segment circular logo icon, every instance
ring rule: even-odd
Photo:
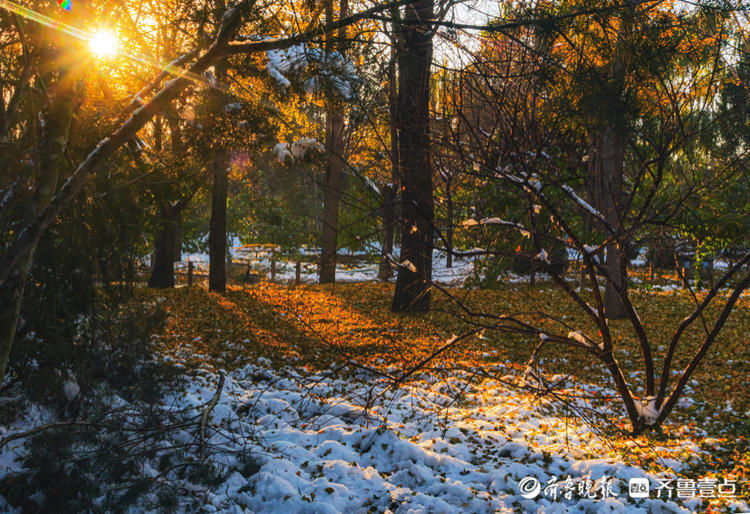
[[[521,496],[528,499],[533,499],[537,497],[540,493],[541,489],[541,485],[538,479],[534,477],[528,476],[519,481],[519,491]]]

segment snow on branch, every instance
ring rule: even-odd
[[[648,396],[638,401],[638,398],[634,398],[634,403],[637,413],[647,426],[651,426],[655,424],[662,410],[656,408],[656,396]]]
[[[470,219],[467,220],[462,223],[462,227],[468,227],[484,225],[492,225],[510,227],[519,230],[519,231],[523,237],[530,238],[530,232],[522,224],[514,222],[503,220],[494,216],[493,218],[485,218],[480,220]]]
[[[294,159],[289,149],[289,144],[281,142],[275,145],[272,151],[278,160],[282,163],[286,162],[288,158],[292,162]]]
[[[595,346],[589,338],[585,336],[582,332],[578,331],[570,331],[567,336],[567,338],[577,342],[587,347],[593,348]]]
[[[322,49],[299,44],[285,49],[271,49],[266,52],[268,61],[266,67],[269,74],[278,84],[282,90],[286,91],[291,84],[290,77],[301,79],[303,74],[307,73],[311,75],[304,82],[304,88],[309,93],[319,92],[326,86],[345,99],[350,100],[354,95],[354,83],[359,80],[354,64],[339,52],[327,52]]]
[[[414,273],[417,273],[417,269],[415,265],[411,261],[407,259],[402,262],[399,261],[390,253],[385,256],[390,262],[396,266],[404,268]]]
[[[370,190],[376,194],[381,194],[380,188],[378,186],[373,180],[368,177],[363,175],[362,178],[363,181]]]
[[[584,252],[588,255],[591,256],[592,260],[595,264],[601,264],[599,257],[597,254],[601,249],[601,247],[597,247],[591,246],[587,244],[584,244],[583,247]]]
[[[453,250],[452,253],[457,256],[464,257],[468,257],[484,255],[490,254],[491,252],[485,249],[476,247],[468,250]]]
[[[414,273],[417,273],[417,269],[413,263],[409,260],[407,259],[400,263],[399,262],[399,266],[405,268]]]
[[[570,186],[563,184],[561,187],[582,209],[588,212],[595,217],[599,221],[606,226],[609,226],[603,214],[596,209],[578,195],[575,192]]]
[[[326,151],[323,145],[313,138],[304,137],[297,140],[290,145],[284,142],[280,142],[275,145],[272,151],[280,163],[285,163],[288,159],[291,163],[297,160],[303,160],[310,151],[315,150],[321,152]]]
[[[524,190],[530,193],[535,193],[539,196],[541,194],[542,184],[535,172],[530,175],[524,174],[521,172],[524,176],[523,177],[510,173],[507,168],[497,167],[495,176],[497,177],[505,179],[517,184],[522,185]]]

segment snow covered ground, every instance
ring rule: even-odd
[[[475,269],[474,258],[454,257],[453,266],[448,269],[447,265],[446,254],[436,250],[433,256],[433,280],[439,284],[450,285],[462,285],[467,278],[473,274]],[[336,279],[341,282],[355,282],[376,281],[378,276],[378,262],[363,262],[357,265],[337,264]],[[241,246],[237,246],[232,249],[232,254],[239,263],[247,264],[249,260],[251,269],[259,271],[269,277],[271,264],[269,254],[250,252],[243,252]],[[184,255],[182,262],[176,264],[177,269],[183,270],[187,269],[187,261],[190,260],[198,271],[208,272],[209,255],[201,253]],[[276,280],[281,281],[293,281],[295,277],[295,262],[287,260],[277,261]],[[315,283],[318,279],[317,264],[309,262],[302,262],[300,278],[302,283]],[[318,255],[318,252],[307,252],[307,255]]]
[[[180,511],[301,513],[376,512],[432,513],[437,512],[680,512],[701,509],[701,499],[679,500],[656,496],[657,477],[624,463],[610,451],[606,440],[579,419],[557,415],[531,396],[505,385],[511,376],[472,385],[458,371],[439,377],[427,372],[399,390],[387,390],[371,375],[314,374],[303,377],[291,368],[274,371],[270,363],[263,359],[227,374],[223,392],[209,419],[208,441],[213,449],[207,457],[225,470],[225,480],[209,490],[172,478],[186,491],[203,492],[181,496]],[[193,408],[198,415],[217,389],[218,373],[201,370],[188,382],[184,391],[171,393],[163,399],[164,405],[174,409]],[[18,441],[0,452],[0,473],[18,470],[25,446]],[[648,499],[632,499],[627,494],[630,479],[646,479],[652,488]],[[45,413],[31,410],[26,418],[0,431],[1,436],[40,422]],[[699,452],[694,443],[686,439],[665,452]],[[678,472],[684,463],[664,456],[666,466]],[[587,408],[586,398],[574,398],[569,407]],[[255,461],[251,471],[240,463],[243,454]],[[154,507],[146,497],[137,510],[146,512]],[[173,437],[176,444],[193,436],[177,432]],[[610,392],[587,386],[582,390],[605,395]],[[747,511],[748,506],[736,500],[734,508]]]

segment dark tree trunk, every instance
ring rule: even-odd
[[[396,67],[397,63],[396,41],[391,45],[391,56],[388,67],[389,83],[390,144],[391,174],[391,183],[384,188],[383,195],[383,238],[381,250],[381,259],[378,277],[382,280],[388,280],[392,275],[392,266],[387,256],[393,253],[394,237],[394,231],[396,224],[396,210],[397,193],[400,173],[399,168],[398,121],[398,93]],[[394,35],[394,39],[398,36]]]
[[[323,220],[319,269],[319,283],[331,283],[335,282],[339,208],[342,176],[345,164],[344,157],[344,115],[338,99],[329,97],[326,118],[326,137],[327,159],[324,192],[324,199]],[[334,18],[332,0],[327,0],[325,7],[326,11],[326,23],[334,23]],[[345,51],[346,32],[343,28],[338,33],[339,40],[338,51],[343,55]],[[339,19],[346,17],[348,9],[348,0],[340,0],[339,7]],[[333,39],[328,37],[326,43],[326,52],[333,51]]]
[[[209,237],[209,255],[210,259],[209,276],[209,291],[224,292],[226,288],[226,255],[227,225],[227,203],[228,183],[227,160],[226,155],[222,150],[215,154],[213,162],[213,177],[212,206]]]
[[[398,104],[399,156],[402,189],[401,208],[402,214],[401,261],[412,264],[399,267],[392,306],[392,310],[399,312],[422,312],[430,309],[430,283],[432,275],[433,190],[430,156],[429,106],[430,88],[430,69],[432,58],[432,33],[429,21],[433,19],[433,0],[413,0],[406,7],[403,40],[398,48],[399,80]]]
[[[594,143],[594,152],[589,167],[590,179],[593,183],[593,190],[596,208],[603,214],[609,226],[616,230],[619,225],[623,200],[623,171],[625,151],[625,139],[621,131],[611,123],[606,123],[601,127]],[[605,267],[608,277],[605,283],[606,290],[604,298],[605,314],[610,319],[619,319],[628,316],[621,294],[626,286],[626,256],[624,242],[618,237],[614,237],[611,243],[606,246],[606,258]]]
[[[171,143],[171,147],[173,158],[180,159],[183,155],[185,151],[185,147],[182,135],[182,131],[180,127],[177,114],[171,111],[168,120],[168,125],[170,133]],[[174,220],[174,224],[173,259],[175,263],[181,261],[182,253],[182,212],[185,206],[187,199],[182,199]],[[161,128],[161,122],[157,125]]]
[[[341,111],[329,111],[326,127],[327,139],[326,145],[329,151],[324,188],[324,201],[321,254],[319,269],[319,283],[333,283],[335,278],[338,228],[338,215],[341,184],[344,165],[343,154],[344,150],[343,137],[344,120]]]
[[[181,261],[181,235],[182,213],[188,198],[182,198],[176,204],[164,203],[160,205],[161,228],[155,240],[151,275],[148,282],[149,287],[156,288],[173,288],[175,284],[174,263]],[[170,111],[170,115],[166,118],[171,142],[171,150],[173,158],[179,159],[184,153],[184,147],[182,139],[182,135],[177,116]],[[155,146],[160,152],[163,147],[164,127],[162,118],[157,116],[154,120]]]
[[[214,149],[213,158],[211,165],[213,181],[211,215],[209,230],[209,290],[216,292],[226,292],[227,265],[227,210],[229,158],[226,148],[221,147]],[[215,111],[219,113],[228,98],[220,89],[213,92],[211,102]],[[227,62],[223,59],[214,66],[217,83],[224,83],[227,79]],[[221,0],[218,4],[217,19],[221,17],[224,10],[224,2]]]
[[[450,182],[446,182],[446,201],[447,205],[446,228],[446,247],[447,252],[446,259],[446,267],[451,269],[453,262],[453,246],[454,224],[454,212],[453,199],[450,190],[451,186]]]
[[[182,214],[182,210],[179,210],[175,219],[174,240],[173,246],[174,252],[174,262],[180,262],[182,259],[182,221],[183,219]]]
[[[177,227],[176,221],[179,216],[180,211],[177,207],[170,204],[163,204],[160,206],[161,228],[155,240],[155,247],[153,255],[152,271],[147,285],[152,288],[173,288],[175,284],[174,269],[174,259],[175,251],[174,247],[176,239],[175,235]]]
[[[620,229],[624,205],[623,187],[625,158],[627,139],[626,106],[622,103],[626,95],[626,73],[628,54],[625,43],[632,28],[632,11],[625,10],[619,30],[613,60],[609,65],[610,79],[607,85],[607,96],[594,128],[593,140],[594,154],[589,164],[590,178],[593,182],[593,193],[595,197],[595,206],[603,215],[613,233],[606,231],[606,237],[611,241],[606,247],[606,258],[605,267],[607,275],[605,287],[604,308],[606,317],[610,319],[628,318],[628,313],[622,298],[626,294],[627,280],[627,265],[626,240]]]

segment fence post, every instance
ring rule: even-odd
[[[192,261],[188,261],[188,276],[187,278],[188,286],[192,286],[193,282],[193,274],[194,266]]]
[[[301,281],[301,263],[298,259],[295,265],[295,285],[299,285]]]
[[[276,254],[275,250],[272,250],[271,263],[271,282],[275,281],[276,269]]]

